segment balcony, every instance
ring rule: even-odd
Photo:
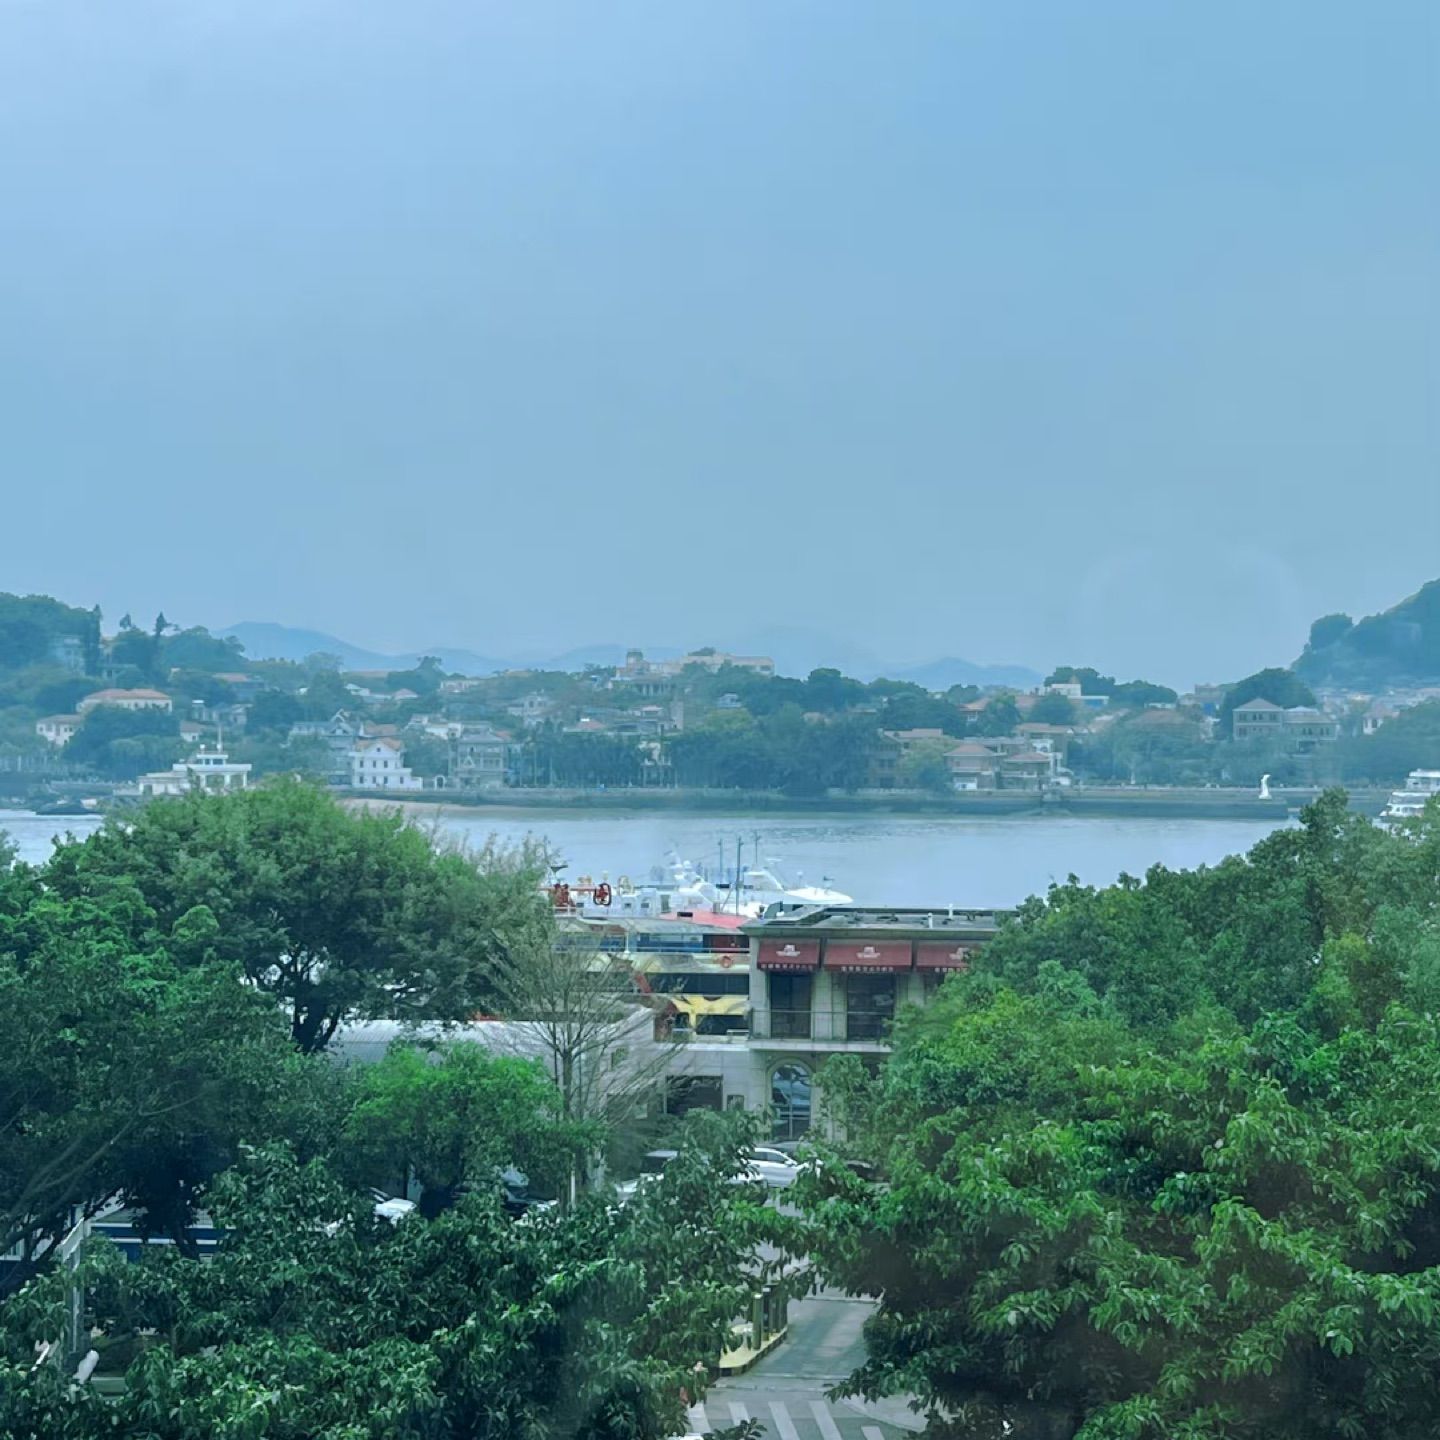
[[[763,1012],[751,1010],[749,1018],[751,1040],[774,1045],[778,1048],[865,1048],[888,1049],[894,1012],[888,1009],[842,1008],[832,1009],[773,1009]]]

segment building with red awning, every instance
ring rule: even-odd
[[[980,948],[974,943],[947,941],[941,942],[923,941],[916,945],[916,965],[918,969],[927,971],[944,970],[968,970],[972,955]]]
[[[908,941],[847,941],[827,940],[824,955],[824,966],[828,969],[850,972],[888,972],[908,970],[912,963],[912,943]]]
[[[760,969],[768,971],[814,971],[820,963],[820,941],[816,939],[787,940],[761,940],[758,946],[756,961]]]

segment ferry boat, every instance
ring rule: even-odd
[[[1379,817],[1382,822],[1391,823],[1417,817],[1423,812],[1428,801],[1433,797],[1440,794],[1440,770],[1426,769],[1417,769],[1410,772],[1403,789],[1391,792],[1389,801]]]

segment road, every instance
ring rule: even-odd
[[[861,1329],[870,1309],[869,1303],[827,1291],[791,1305],[788,1337],[745,1374],[720,1378],[711,1388],[703,1405],[691,1407],[690,1430],[702,1434],[752,1417],[764,1423],[766,1440],[907,1440],[920,1422],[907,1412],[904,1427],[876,1414],[863,1413],[853,1402],[826,1399],[825,1391],[863,1362],[864,1348]]]

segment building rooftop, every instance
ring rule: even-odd
[[[778,933],[804,932],[833,937],[849,934],[892,935],[898,938],[922,938],[935,933],[993,933],[1013,911],[1003,909],[984,909],[952,907],[889,907],[794,905],[777,904],[769,908],[764,916],[745,925],[744,932],[761,938]]]
[[[167,701],[170,697],[163,692],[149,688],[106,688],[90,693],[83,698],[87,701],[102,702],[117,700],[140,700]]]

